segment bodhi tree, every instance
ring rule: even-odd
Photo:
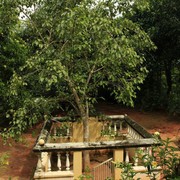
[[[143,81],[147,73],[144,63],[145,59],[143,53],[154,47],[148,36],[141,28],[126,17],[127,12],[129,15],[132,4],[130,1],[92,1],[88,0],[76,1],[54,1],[43,1],[34,5],[34,11],[28,14],[26,9],[24,13],[27,18],[24,33],[24,38],[29,44],[29,56],[26,61],[25,65],[20,67],[21,72],[17,73],[15,72],[11,80],[8,94],[10,98],[14,99],[21,98],[21,106],[15,105],[8,114],[8,117],[13,119],[11,129],[14,134],[13,127],[18,127],[18,132],[22,131],[26,127],[36,122],[40,118],[36,114],[38,108],[42,115],[48,112],[47,107],[50,111],[62,102],[70,103],[83,122],[84,142],[89,142],[89,128],[88,124],[89,112],[90,107],[95,103],[99,87],[108,88],[117,101],[122,102],[128,105],[133,105],[133,100],[136,96],[135,91]],[[46,109],[42,114],[41,108]]]

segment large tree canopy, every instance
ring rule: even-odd
[[[147,73],[144,63],[144,53],[155,47],[146,33],[142,30],[138,24],[132,22],[129,18],[133,11],[131,1],[92,1],[88,0],[76,1],[53,1],[34,1],[25,1],[19,7],[26,17],[23,24],[23,39],[28,45],[28,52],[25,63],[14,72],[10,81],[9,89],[7,93],[7,99],[11,102],[9,110],[5,116],[10,119],[11,125],[8,130],[12,136],[16,136],[29,126],[37,122],[41,116],[47,117],[52,111],[56,109],[64,102],[71,104],[83,121],[84,129],[84,141],[88,141],[89,135],[88,124],[89,108],[96,100],[96,96],[100,87],[109,89],[117,100],[129,105],[133,105],[133,100],[136,96],[135,91],[143,81]],[[142,4],[138,1],[132,5],[143,8]]]
[[[12,137],[15,137],[28,127],[35,123],[40,119],[43,114],[45,118],[54,110],[61,105],[61,102],[70,103],[82,120],[84,129],[83,138],[84,142],[89,142],[89,130],[88,121],[90,108],[96,100],[98,89],[101,87],[109,89],[118,102],[122,102],[129,105],[133,105],[133,100],[136,96],[136,90],[145,78],[147,71],[144,65],[144,53],[154,47],[147,34],[142,30],[138,24],[134,23],[129,18],[133,11],[132,6],[143,8],[139,0],[135,1],[113,0],[101,1],[83,0],[79,1],[57,0],[31,1],[21,0],[18,9],[21,10],[26,18],[24,23],[22,23],[23,34],[22,38],[28,44],[26,60],[18,69],[13,71],[6,96],[10,107],[5,116],[10,119],[10,126],[7,130]],[[84,154],[86,164],[89,160],[88,153]]]

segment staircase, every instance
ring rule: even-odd
[[[111,158],[107,160],[94,167],[93,166],[92,172],[94,179],[95,180],[104,180],[110,178],[114,177],[113,176],[114,169],[114,165],[112,163],[113,158]]]

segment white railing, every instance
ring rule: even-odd
[[[52,157],[52,153],[50,152],[46,153],[48,152],[41,152],[43,153],[39,153],[38,158],[37,168],[36,171],[39,172],[49,172],[54,171],[53,169],[57,170],[58,171],[62,171],[64,170],[69,171],[70,169],[70,163],[69,152],[66,152],[66,154],[63,153],[64,156],[65,154],[65,158],[63,158],[64,162],[62,161],[62,157],[61,152],[57,152],[56,157],[56,159],[53,163]],[[52,164],[53,166],[55,168],[52,168]],[[62,162],[64,163],[62,166]],[[64,169],[62,168],[65,167]]]
[[[53,153],[53,158],[52,156],[52,152],[42,152],[38,154],[38,161],[36,170],[34,175],[34,179],[45,178],[53,178],[51,177],[62,179],[60,178],[64,178],[73,179],[74,175],[72,168],[71,170],[70,161],[70,154],[69,152],[63,153],[61,152]]]
[[[123,129],[122,125],[123,121],[114,121],[110,120],[106,122],[103,122],[102,127],[102,132],[107,132],[107,134],[111,134],[118,135],[120,132],[121,134],[122,129]]]
[[[108,178],[112,178],[113,176],[114,169],[114,165],[112,163],[112,158],[111,158],[107,160],[94,167],[93,168],[92,172],[94,180],[104,180]]]
[[[123,122],[124,123],[126,122],[120,121],[106,121],[108,122],[104,122],[102,126],[102,132],[104,132],[108,134],[106,135],[113,134],[116,136],[122,135],[126,135],[127,138],[134,139],[142,139],[143,137],[134,129],[128,124],[127,123],[123,126]]]
[[[130,162],[130,159],[132,159],[132,157],[130,157],[130,153],[128,149],[125,150],[125,162],[127,163],[131,163],[135,166],[143,165],[141,164],[142,160],[141,158],[142,156],[146,155],[148,156],[152,156],[152,148],[150,147],[139,147],[141,148],[137,148],[134,153],[133,162]],[[137,154],[139,154],[138,151],[141,151],[140,155],[141,153],[141,157],[137,156],[139,155]]]
[[[130,153],[127,148],[125,151],[125,157],[124,161],[127,163],[131,163],[133,164],[133,168],[134,172],[136,172],[137,173],[135,177],[135,179],[139,179],[137,178],[143,179],[147,179],[149,180],[150,178],[149,176],[148,178],[147,171],[148,171],[147,167],[144,166],[144,164],[147,160],[146,157],[143,161],[142,158],[143,156],[147,155],[147,159],[149,155],[151,157],[153,155],[152,151],[152,147],[141,147],[139,148],[135,152],[133,160],[131,160],[132,158],[130,157]],[[153,172],[152,173],[156,176],[156,180],[160,180],[161,178],[161,172],[162,168],[161,167],[157,165],[157,167],[153,169]],[[141,155],[139,158],[138,151],[141,151]],[[144,161],[144,163],[141,162]]]
[[[135,130],[134,130],[128,123],[127,128],[128,137],[134,139],[142,139],[143,137]]]
[[[56,124],[55,123],[52,131],[52,132],[53,137],[68,137],[72,136],[72,126],[68,125],[69,126],[63,126],[62,124],[64,123],[59,124],[61,125]]]

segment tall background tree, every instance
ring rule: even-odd
[[[26,46],[20,36],[20,22],[18,17],[20,12],[18,9],[18,3],[14,1],[4,0],[0,2],[0,125],[4,124],[8,125],[9,121],[7,122],[6,116],[6,112],[10,109],[12,101],[7,97],[8,85],[11,78],[14,72],[18,71],[19,66],[21,66],[24,62],[24,61],[26,54]]]
[[[180,6],[180,1],[176,0],[161,0],[157,1],[153,0],[149,0],[149,10],[143,11],[137,10],[133,17],[133,21],[139,24],[150,36],[152,40],[155,44],[157,46],[157,50],[153,53],[147,54],[147,69],[150,71],[142,87],[143,90],[140,93],[139,99],[142,103],[142,107],[147,109],[157,108],[164,109],[168,109],[172,113],[180,113],[180,70],[179,72],[180,66],[180,14],[179,10]]]

